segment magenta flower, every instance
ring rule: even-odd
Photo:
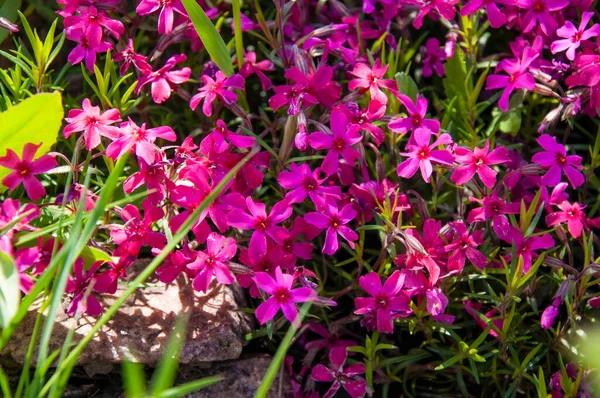
[[[430,288],[426,290],[425,295],[427,300],[426,306],[427,310],[432,317],[438,322],[451,323],[454,321],[454,316],[444,314],[449,301],[445,294],[444,294],[440,288]]]
[[[566,222],[568,230],[573,238],[577,238],[581,235],[586,217],[583,210],[586,206],[582,206],[578,203],[574,203],[572,204],[566,201],[564,201],[557,205],[561,210],[550,214],[545,218],[548,225],[553,227]]]
[[[169,58],[163,67],[156,71],[147,73],[138,79],[138,84],[135,90],[136,90],[137,95],[146,84],[151,83],[151,92],[154,102],[161,103],[167,100],[170,96],[174,85],[182,84],[189,80],[191,73],[191,68],[185,67],[179,70],[172,70],[176,64],[186,61],[187,57],[183,54],[179,54]]]
[[[260,251],[265,251],[267,246],[266,239],[267,235],[276,240],[276,232],[280,227],[276,225],[291,217],[292,209],[288,202],[284,200],[275,204],[272,209],[269,215],[267,215],[265,204],[255,201],[249,196],[246,199],[246,205],[251,215],[240,209],[233,209],[228,215],[229,224],[235,228],[246,230],[254,230],[250,242],[251,246],[254,243]]]
[[[247,136],[236,134],[229,130],[224,122],[221,119],[217,120],[215,129],[203,139],[200,145],[200,153],[207,155],[212,151],[219,153],[226,151],[229,146],[228,142],[238,148],[248,148],[253,146],[255,142],[255,138],[251,136]]]
[[[526,33],[530,31],[538,24],[545,35],[551,38],[558,28],[558,24],[550,12],[561,10],[569,5],[569,0],[517,0],[516,5],[520,8],[527,10],[521,21],[521,25],[522,33]]]
[[[556,31],[556,35],[565,39],[554,41],[551,46],[552,53],[555,54],[566,50],[566,55],[569,60],[573,61],[576,55],[576,51],[580,46],[582,41],[587,40],[600,34],[600,24],[594,24],[591,28],[586,30],[586,28],[589,22],[594,15],[594,12],[584,12],[582,15],[581,22],[578,28],[575,27],[572,22],[566,21],[564,26],[563,26]]]
[[[125,221],[124,225],[115,228],[111,230],[110,235],[114,242],[125,250],[127,254],[134,257],[138,255],[142,247],[147,244],[153,248],[160,249],[164,247],[167,238],[161,233],[153,231],[152,224],[161,219],[164,215],[162,208],[152,206],[151,202],[145,201],[141,204],[144,209],[144,217],[141,216],[138,208],[131,204],[126,205],[121,212],[121,218]]]
[[[119,128],[111,125],[121,121],[119,110],[112,108],[101,114],[98,106],[92,106],[90,100],[87,98],[82,101],[82,110],[74,109],[70,110],[68,116],[65,120],[68,124],[64,129],[63,133],[65,138],[69,137],[75,132],[79,132],[84,131],[83,135],[87,150],[90,151],[95,148],[100,144],[100,136],[108,137],[112,140],[117,139],[120,134]]]
[[[378,146],[384,142],[386,133],[379,127],[372,123],[383,117],[386,111],[386,104],[376,99],[370,101],[367,108],[361,110],[357,107],[349,106],[354,104],[345,104],[344,110],[349,120],[349,123],[358,125],[361,129],[368,131],[375,142]]]
[[[133,64],[144,75],[152,72],[152,68],[148,63],[146,57],[135,52],[133,46],[133,39],[129,38],[126,46],[124,50],[115,54],[113,58],[115,62],[123,62],[120,67],[120,74],[125,75],[131,64]]]
[[[473,152],[463,147],[457,146],[455,149],[455,160],[464,165],[456,168],[452,174],[450,180],[458,185],[462,185],[471,180],[476,173],[487,188],[493,188],[496,183],[496,178],[497,172],[488,166],[510,162],[506,148],[499,147],[489,152],[489,140],[487,140],[483,149],[475,147]]]
[[[426,98],[417,95],[415,103],[409,96],[401,94],[397,94],[398,98],[406,108],[407,110],[408,117],[402,118],[396,118],[389,123],[388,126],[391,130],[400,134],[404,134],[411,130],[414,131],[417,129],[422,128],[426,129],[433,133],[438,133],[440,129],[440,121],[433,119],[426,119],[425,116],[427,112],[428,102]]]
[[[372,68],[363,63],[357,63],[350,74],[356,77],[348,82],[348,89],[352,91],[358,88],[367,89],[370,91],[371,99],[376,99],[384,104],[387,102],[387,98],[380,88],[384,88],[395,91],[397,89],[395,81],[383,78],[388,68],[388,65],[382,66],[380,60],[378,58]]]
[[[165,162],[156,162],[150,165],[145,162],[139,162],[140,170],[130,175],[123,183],[123,189],[125,193],[129,194],[144,184],[146,184],[148,191],[153,191],[148,194],[147,198],[149,202],[156,205],[165,198],[166,192],[166,183],[167,177],[165,173]]]
[[[117,40],[124,32],[124,26],[120,21],[109,18],[104,12],[98,10],[93,6],[85,8],[79,7],[78,12],[82,15],[75,15],[67,16],[64,21],[65,29],[67,30],[79,30],[83,31],[88,42],[101,42],[103,35],[103,28],[106,28]]]
[[[20,289],[24,294],[28,294],[34,285],[34,280],[26,271],[30,269],[40,256],[40,252],[39,247],[35,246],[28,248],[22,248],[18,250],[15,254],[14,262],[19,274],[19,285]]]
[[[35,160],[33,160],[37,151],[43,143],[36,145],[32,143],[28,143],[24,146],[21,160],[13,150],[7,148],[7,153],[5,157],[0,157],[0,166],[13,170],[15,170],[2,179],[2,184],[7,187],[11,192],[23,183],[26,192],[30,199],[36,201],[47,194],[43,186],[33,175],[45,173],[58,165],[56,161],[51,155],[44,155]]]
[[[330,369],[321,364],[314,366],[311,371],[311,378],[316,381],[321,382],[334,382],[322,398],[333,398],[341,386],[353,398],[363,397],[366,393],[367,388],[367,384],[365,380],[356,376],[365,373],[365,365],[362,363],[358,363],[344,367],[347,357],[347,348],[343,347],[336,347],[331,350],[329,354],[329,358],[331,365]]]
[[[507,17],[498,7],[496,3],[505,4],[505,0],[470,0],[462,7],[460,12],[461,16],[465,16],[470,15],[476,13],[480,9],[484,7],[486,11],[488,18],[491,27],[495,28],[499,28],[504,25],[507,21]]]
[[[451,273],[461,273],[464,267],[466,258],[479,269],[483,269],[487,261],[485,256],[476,249],[484,243],[483,234],[484,230],[479,230],[469,234],[467,227],[463,222],[453,222],[449,224],[455,232],[455,236],[449,244],[444,247],[444,250],[451,253],[446,266]]]
[[[132,150],[149,165],[160,159],[159,157],[160,149],[154,143],[157,138],[164,139],[170,141],[175,141],[176,137],[175,133],[171,127],[163,126],[155,128],[147,129],[145,123],[138,127],[130,118],[127,122],[121,124],[121,133],[120,137],[111,143],[106,150],[106,154],[114,160],[120,157],[124,154]]]
[[[314,132],[309,137],[309,143],[311,147],[317,150],[329,150],[322,163],[320,169],[328,176],[338,172],[339,157],[341,156],[349,165],[353,166],[356,160],[360,157],[360,153],[351,146],[359,142],[362,138],[359,132],[360,127],[356,125],[348,125],[347,117],[341,108],[334,108],[331,113],[330,123],[332,134],[331,136],[322,132]]]
[[[244,78],[240,75],[236,74],[228,78],[225,74],[220,71],[216,71],[216,80],[215,80],[205,74],[202,78],[205,85],[199,89],[199,93],[193,96],[190,101],[190,106],[192,110],[196,109],[200,101],[204,100],[202,107],[203,113],[207,116],[212,116],[212,103],[218,98],[227,105],[231,105],[237,101],[237,95],[232,91],[228,89],[234,89],[232,88],[243,90],[244,88]]]
[[[523,256],[523,272],[527,273],[532,265],[532,259],[539,257],[535,251],[544,249],[548,249],[555,245],[554,239],[548,234],[544,234],[540,236],[534,236],[524,237],[519,229],[512,227],[510,229],[510,233],[499,237],[507,243],[512,244],[516,247],[516,256]],[[510,254],[506,257],[510,259],[512,255]]]
[[[506,112],[508,111],[510,94],[516,89],[526,89],[532,91],[535,87],[535,81],[532,75],[527,72],[529,66],[538,56],[538,52],[528,47],[523,50],[521,59],[504,59],[497,64],[496,71],[504,71],[509,76],[497,74],[489,75],[486,80],[486,90],[504,88],[504,90],[499,101],[499,108]]]
[[[319,178],[320,172],[318,168],[312,172],[307,164],[302,164],[298,167],[295,163],[291,163],[290,167],[290,171],[282,171],[277,178],[279,185],[284,188],[290,190],[285,197],[290,203],[301,203],[308,195],[314,203],[318,202],[320,198],[325,195],[330,195],[339,199],[341,198],[341,189],[337,186],[321,186],[325,182],[326,178]]]
[[[372,272],[360,277],[359,282],[360,287],[373,297],[361,297],[355,298],[355,314],[362,315],[374,313],[376,317],[377,330],[381,333],[392,333],[394,328],[394,318],[411,311],[409,306],[410,302],[410,298],[401,292],[404,282],[405,275],[396,270],[389,277],[382,287],[380,276],[376,272]]]
[[[433,11],[434,17],[429,17],[437,21],[439,15],[448,20],[452,20],[457,12],[455,7],[459,0],[408,0],[407,3],[418,5],[418,12],[416,17],[413,22],[413,26],[417,29],[421,28],[425,16]]]
[[[445,76],[445,71],[444,66],[442,62],[446,60],[446,54],[444,50],[440,46],[440,41],[436,38],[429,38],[426,42],[424,48],[423,65],[423,69],[422,73],[424,77],[428,77],[432,76],[434,71],[438,76],[443,77]]]
[[[274,318],[280,308],[285,317],[296,326],[299,322],[298,317],[298,312],[295,303],[315,300],[317,297],[316,293],[313,289],[306,287],[292,289],[294,282],[294,276],[283,273],[280,267],[275,268],[275,280],[267,272],[256,272],[254,279],[257,286],[271,297],[261,304],[256,308],[255,315],[261,325]]]
[[[325,199],[324,210],[325,214],[313,212],[305,214],[304,218],[308,223],[312,224],[321,229],[326,229],[326,237],[322,251],[324,254],[333,255],[339,249],[338,234],[344,238],[352,249],[354,249],[354,241],[358,239],[358,234],[347,226],[358,214],[351,203],[347,204],[340,210],[333,199]]]
[[[422,176],[426,183],[430,181],[430,177],[433,171],[432,162],[439,164],[451,165],[453,161],[453,157],[449,150],[434,149],[439,146],[453,143],[450,135],[445,133],[440,135],[432,144],[429,144],[432,133],[428,129],[422,128],[417,128],[412,134],[411,139],[414,139],[414,144],[408,144],[406,149],[410,152],[400,154],[410,158],[399,164],[397,170],[398,176],[405,178],[411,178],[419,168]]]
[[[103,264],[109,267],[109,269],[95,276],[94,292],[115,294],[118,288],[118,283],[119,279],[127,277],[127,270],[133,263],[133,259],[125,255],[120,257],[118,263],[108,262]],[[120,254],[118,249],[112,253],[116,256]]]
[[[73,275],[69,277],[65,291],[67,293],[74,293],[72,300],[66,311],[69,316],[85,314],[92,316],[96,316],[102,314],[102,306],[95,296],[91,292],[95,290],[94,287],[97,277],[96,272],[100,266],[105,262],[103,261],[98,261],[92,264],[86,272],[82,258],[78,258],[73,265]]]
[[[550,328],[556,318],[559,314],[559,310],[558,305],[555,306],[554,303],[553,304],[547,307],[543,312],[541,316],[540,323],[541,327],[546,330]],[[558,304],[560,304],[560,300],[559,302]]]
[[[4,230],[0,237],[0,251],[12,256],[14,251],[13,248],[13,238],[18,231],[25,230],[32,231],[36,229],[29,224],[30,221],[40,216],[40,210],[34,203],[27,203],[21,207],[21,206],[18,200],[8,198],[1,202],[0,203],[0,230]],[[13,221],[18,220],[16,224]]]
[[[305,344],[306,350],[313,351],[319,351],[326,348],[330,353],[332,349],[339,348],[346,349],[347,347],[356,346],[358,342],[348,339],[342,339],[339,330],[334,330],[317,323],[312,323],[308,325],[308,329],[312,332],[320,336],[321,338],[314,339]]]
[[[542,134],[537,140],[538,143],[545,151],[533,154],[532,161],[539,164],[543,167],[548,169],[542,178],[541,183],[547,186],[555,186],[561,182],[561,171],[564,172],[572,186],[576,188],[584,183],[585,179],[582,173],[578,171],[583,169],[581,156],[575,155],[571,155],[567,156],[565,146],[556,142],[556,138],[546,134]]]
[[[98,53],[105,53],[112,49],[112,45],[108,42],[101,41],[101,38],[95,38],[91,42],[87,39],[83,31],[79,29],[73,29],[69,30],[66,30],[66,35],[68,39],[78,43],[68,55],[68,62],[74,65],[85,59],[85,64],[88,70],[93,73],[97,56],[95,55]]]
[[[261,86],[264,92],[268,90],[272,87],[272,81],[265,75],[264,71],[274,71],[275,69],[274,64],[269,60],[265,60],[257,62],[256,52],[247,52],[243,58],[247,61],[241,66],[240,73],[244,78],[248,78],[253,72],[257,75],[261,83]]]
[[[213,274],[219,283],[224,284],[232,284],[234,279],[226,263],[229,260],[234,257],[237,250],[237,246],[234,239],[225,237],[213,232],[207,237],[207,247],[206,251],[198,251],[196,260],[187,265],[187,268],[198,272],[193,281],[193,289],[207,293]]]
[[[136,13],[143,16],[156,12],[160,9],[158,24],[158,34],[168,34],[173,30],[174,16],[174,11],[185,16],[187,15],[183,6],[180,0],[142,0],[136,8]]]

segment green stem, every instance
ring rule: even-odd
[[[232,0],[233,9],[234,29],[234,37],[236,50],[236,54],[238,63],[238,70],[242,69],[244,56],[243,37],[241,26],[241,6],[240,4],[242,0]]]

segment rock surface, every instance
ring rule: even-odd
[[[172,329],[175,318],[184,311],[189,312],[188,336],[181,353],[181,365],[207,365],[213,361],[223,361],[238,358],[242,352],[243,335],[251,330],[251,317],[237,310],[246,304],[240,289],[234,286],[229,286],[213,283],[207,294],[194,291],[191,283],[183,275],[169,285],[157,282],[137,290],[86,348],[76,364],[84,366],[89,375],[108,373],[111,369],[113,364],[122,362],[127,359],[153,367],[160,359],[168,341],[168,335]],[[93,317],[83,316],[76,320],[67,316],[63,310],[59,310],[50,344],[50,351],[61,348],[69,329],[73,329],[75,343],[90,331],[95,321]],[[33,306],[12,337],[2,354],[8,354],[19,363],[22,363],[33,331],[38,308]],[[106,309],[126,288],[120,286],[115,296],[103,295],[100,298]]]
[[[224,397],[249,398],[253,397],[259,386],[273,358],[268,355],[256,355],[233,361],[216,364],[209,370],[185,374],[185,378],[178,381],[184,382],[209,376],[219,374],[224,376],[224,380],[220,382],[186,396],[186,398],[211,398]],[[287,397],[290,390],[289,376],[284,370],[282,375],[275,378],[267,396],[272,398],[279,397]]]

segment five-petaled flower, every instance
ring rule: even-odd
[[[63,133],[65,138],[69,138],[73,133],[83,131],[83,137],[86,145],[86,149],[90,151],[95,148],[100,144],[100,135],[114,140],[118,138],[120,134],[120,128],[111,125],[121,121],[120,113],[118,109],[109,109],[101,114],[99,106],[92,106],[89,99],[85,98],[82,103],[82,109],[74,109],[70,110],[68,116],[65,120],[69,124],[64,128]]]
[[[365,365],[362,363],[357,363],[344,367],[348,355],[346,347],[335,347],[329,352],[330,369],[322,364],[318,364],[312,368],[311,375],[312,379],[319,382],[333,382],[328,391],[323,396],[323,398],[331,398],[335,396],[341,386],[353,398],[363,397],[367,390],[367,384],[365,380],[357,376],[365,373]]]
[[[228,238],[213,232],[208,237],[206,242],[207,246],[206,251],[198,251],[196,260],[187,265],[187,268],[198,272],[193,281],[193,286],[195,290],[207,293],[213,274],[216,278],[217,282],[224,284],[232,284],[234,279],[226,263],[233,258],[237,250],[237,246],[233,238]]]
[[[45,196],[46,192],[41,182],[33,176],[44,173],[52,169],[58,165],[55,158],[49,155],[44,155],[35,160],[33,160],[37,151],[43,143],[36,145],[32,143],[26,143],[23,149],[21,158],[11,149],[7,149],[7,153],[4,157],[0,157],[0,166],[14,170],[2,180],[2,184],[7,187],[12,191],[18,187],[22,182],[26,192],[31,200],[35,201]]]
[[[200,101],[204,100],[202,107],[203,113],[207,116],[212,116],[212,103],[218,98],[227,105],[231,105],[237,101],[237,95],[229,89],[244,89],[244,78],[238,74],[228,77],[220,71],[217,71],[215,80],[206,74],[202,76],[204,86],[198,90],[199,92],[190,99],[190,106],[192,110],[196,109]]]
[[[583,169],[581,164],[582,158],[577,155],[567,155],[566,150],[564,145],[557,143],[556,138],[546,134],[544,134],[536,140],[545,151],[540,152],[533,155],[532,161],[548,169],[542,179],[542,184],[550,187],[555,186],[561,182],[561,171],[564,172],[572,186],[576,188],[584,183],[584,176],[579,170]]]

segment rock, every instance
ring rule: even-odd
[[[190,312],[187,340],[183,347],[180,361],[182,365],[208,366],[211,361],[224,361],[238,358],[242,352],[243,335],[251,330],[253,320],[247,315],[237,310],[246,305],[241,289],[236,286],[221,285],[213,281],[207,294],[194,291],[191,282],[182,274],[176,281],[168,285],[155,281],[150,285],[137,290],[93,339],[79,357],[76,364],[84,366],[89,375],[109,373],[112,364],[120,363],[127,359],[154,367],[163,354],[175,318],[184,311]],[[58,312],[50,343],[50,352],[61,347],[69,329],[73,329],[75,343],[90,331],[95,321],[93,317],[83,316],[77,320],[68,317],[63,309]],[[13,335],[2,354],[9,354],[21,365],[31,337],[40,303],[31,307],[28,314]],[[121,285],[115,295],[103,295],[99,297],[107,309],[125,289]]]
[[[224,380],[186,396],[186,398],[214,398],[219,397],[252,398],[259,387],[272,359],[270,355],[253,355],[238,360],[215,364],[210,370],[200,371],[192,371],[184,372],[178,381],[182,382],[187,382],[209,376],[219,374],[224,376]],[[276,377],[266,397],[287,397],[291,388],[287,372],[283,368],[283,374]]]

